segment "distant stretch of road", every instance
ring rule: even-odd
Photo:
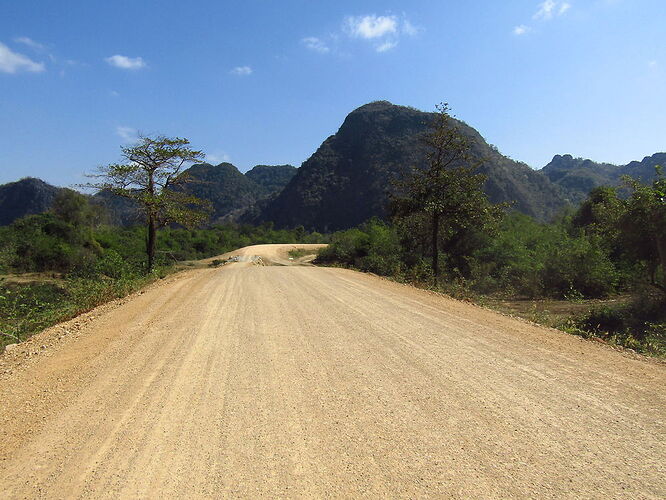
[[[63,326],[50,329],[0,357],[0,498],[172,498],[269,497],[620,498],[666,498],[666,365],[511,318],[468,304],[349,270],[304,266],[286,255],[290,246],[266,245],[240,249],[236,261],[220,267],[195,269],[174,275],[119,303],[102,307]]]

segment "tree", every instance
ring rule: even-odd
[[[436,284],[440,273],[439,262],[440,249],[452,251],[463,246],[464,237],[476,230],[488,229],[499,221],[504,205],[492,205],[482,189],[487,177],[476,172],[480,164],[472,158],[468,141],[449,114],[448,104],[437,105],[430,132],[422,138],[427,151],[425,169],[414,168],[403,180],[397,182],[397,193],[391,198],[391,211],[397,223],[413,232],[419,225],[424,232],[423,236],[429,240],[433,277]]]
[[[202,160],[204,156],[203,152],[190,149],[188,140],[183,138],[170,138],[163,136],[141,136],[135,145],[121,147],[124,162],[101,167],[97,173],[91,176],[100,180],[85,186],[108,191],[116,195],[134,200],[144,212],[147,229],[147,239],[146,248],[148,271],[154,269],[157,230],[158,226],[170,223],[175,223],[191,228],[207,218],[208,204],[202,200],[187,194],[178,188],[189,180],[182,170],[187,164]]]
[[[621,234],[629,251],[638,259],[645,261],[648,266],[651,282],[655,286],[666,293],[666,178],[661,167],[657,165],[655,178],[652,185],[643,185],[637,180],[627,176],[623,179],[626,185],[631,188],[632,192],[626,203],[626,210],[619,221]],[[661,266],[661,281],[657,277],[658,267]]]
[[[607,237],[611,235],[616,235],[618,220],[624,209],[624,203],[618,195],[618,188],[609,186],[599,186],[590,191],[588,197],[580,206],[573,216],[571,221],[573,226],[579,228],[583,228],[587,233],[603,235]]]
[[[51,212],[60,219],[76,227],[92,226],[96,215],[87,198],[83,195],[70,189],[62,189],[56,196],[51,208]]]

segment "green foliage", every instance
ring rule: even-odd
[[[321,263],[331,263],[336,262],[355,267],[361,270],[382,275],[394,275],[401,272],[401,248],[399,239],[395,229],[379,219],[374,218],[356,228],[334,233],[328,246],[320,251],[317,261]]]
[[[422,248],[429,248],[432,264],[433,277],[437,280],[440,267],[439,253],[442,248],[454,262],[448,266],[449,271],[461,267],[464,257],[473,252],[476,233],[481,231],[490,232],[501,218],[504,205],[492,205],[482,189],[487,177],[477,172],[481,162],[472,159],[470,142],[448,114],[448,106],[442,103],[437,108],[431,130],[423,138],[427,151],[427,166],[422,169],[415,168],[406,178],[396,183],[399,193],[392,197],[391,204],[393,217],[405,238],[411,240],[420,239]]]
[[[316,254],[316,251],[309,250],[302,248],[295,248],[297,249],[293,249],[288,252],[289,257],[296,259],[297,259],[310,255]]]
[[[75,226],[63,220],[50,213],[27,216],[17,220],[9,227],[7,238],[2,244],[4,255],[11,251],[13,255],[8,267],[24,272],[37,272],[51,270],[64,272],[76,266],[83,266],[94,259],[101,253],[101,249],[92,236],[89,228]],[[10,259],[5,256],[5,261]]]
[[[182,175],[183,168],[189,163],[203,159],[204,153],[189,148],[189,141],[183,138],[151,137],[140,137],[137,144],[121,147],[122,155],[126,163],[112,164],[101,167],[95,176],[100,182],[89,183],[90,187],[130,199],[138,203],[145,213],[148,236],[146,241],[147,265],[148,270],[152,270],[155,264],[156,234],[157,227],[173,222],[188,227],[195,227],[208,218],[210,203],[177,189],[188,180],[187,175]]]
[[[0,283],[0,332],[2,336],[0,340],[0,346],[6,344],[23,340],[31,333],[49,324],[48,317],[58,313],[62,309],[61,305],[65,293],[60,287],[50,284],[20,286],[19,284],[11,286]]]
[[[602,247],[598,238],[587,238],[583,236],[575,238],[565,238],[554,250],[544,264],[543,279],[550,295],[558,297],[565,297],[573,293],[587,297],[604,297],[615,291],[618,283],[618,274],[615,267]]]
[[[577,321],[577,326],[587,332],[593,332],[597,334],[617,333],[623,331],[626,327],[624,316],[620,310],[605,306],[600,308],[595,308],[591,310]]]
[[[76,316],[110,300],[127,295],[159,277],[159,274],[124,274],[115,279],[106,279],[102,276],[91,275],[86,277],[71,275],[65,280],[58,283],[0,284],[0,337],[0,346],[24,340],[32,334],[54,324]]]
[[[135,274],[136,271],[116,250],[109,248],[104,253],[102,257],[95,264],[94,274],[105,276],[112,279],[118,279]]]
[[[94,224],[97,214],[85,196],[75,191],[68,189],[62,189],[56,196],[51,211],[57,218],[75,227],[90,227]]]
[[[666,292],[666,178],[661,167],[656,167],[656,176],[652,184],[648,186],[642,184],[636,180],[628,177],[624,178],[625,183],[632,191],[631,195],[626,204],[626,209],[619,219],[620,234],[625,250],[631,258],[645,262],[649,272],[651,283]]]
[[[666,355],[666,295],[657,292],[653,289],[643,288],[639,292],[629,304],[618,307],[598,307],[569,322],[568,329],[574,333],[585,336],[594,336],[599,337],[613,344],[619,345],[633,349],[637,351],[660,356]]]

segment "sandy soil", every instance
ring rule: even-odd
[[[88,498],[353,497],[550,498],[666,498],[666,366],[464,303],[351,271],[313,267],[256,265],[254,254],[265,263],[288,261],[286,246],[261,246],[235,252],[246,260],[217,268],[197,269],[177,274],[133,296],[46,331],[0,357],[0,495],[4,498]]]

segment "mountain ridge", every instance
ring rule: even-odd
[[[329,136],[299,168],[289,165],[257,165],[243,174],[233,164],[226,162],[215,165],[203,163],[193,165],[184,172],[194,181],[181,188],[186,192],[211,201],[215,210],[210,223],[233,221],[259,223],[271,221],[279,227],[294,227],[300,225],[319,231],[336,230],[354,226],[373,216],[386,216],[388,195],[393,181],[403,175],[412,166],[423,166],[425,150],[419,139],[427,130],[434,114],[384,101],[375,101],[359,107],[348,114],[336,133]],[[548,220],[564,207],[580,203],[592,189],[600,185],[619,185],[624,174],[650,182],[654,177],[656,164],[666,165],[666,153],[660,152],[623,165],[596,162],[567,154],[557,155],[542,169],[537,170],[503,155],[476,130],[464,122],[452,118],[452,122],[469,140],[473,158],[483,160],[479,171],[488,177],[484,188],[492,202],[515,201],[514,209],[542,220]],[[0,185],[0,225],[6,225],[21,216],[48,210],[60,189],[34,177]],[[136,206],[129,200],[101,192],[92,196],[92,201],[110,211],[109,222],[120,225],[133,225],[141,220]]]
[[[387,101],[376,101],[357,108],[348,115],[336,133],[328,137],[311,157],[305,161],[291,181],[280,194],[265,207],[254,221],[259,222],[272,221],[279,227],[302,225],[309,229],[321,231],[342,229],[356,225],[373,216],[386,217],[388,193],[392,180],[402,177],[410,166],[423,167],[425,160],[425,149],[420,139],[435,115],[409,107],[395,105]],[[485,159],[479,171],[487,175],[486,190],[492,202],[516,201],[516,209],[543,220],[553,216],[565,203],[560,188],[551,183],[547,177],[523,163],[509,159],[490,146],[477,131],[462,121],[451,119],[456,127],[469,139],[471,147],[470,153],[476,159]]]
[[[560,186],[566,194],[568,199],[573,203],[579,203],[585,199],[590,191],[598,186],[605,185],[617,186],[621,185],[623,176],[627,175],[647,183],[651,182],[655,178],[656,172],[655,167],[659,165],[666,166],[666,152],[658,152],[639,160],[635,160],[623,165],[596,162],[590,159],[576,158],[569,154],[561,155],[555,155],[551,161],[540,170],[554,183]]]

